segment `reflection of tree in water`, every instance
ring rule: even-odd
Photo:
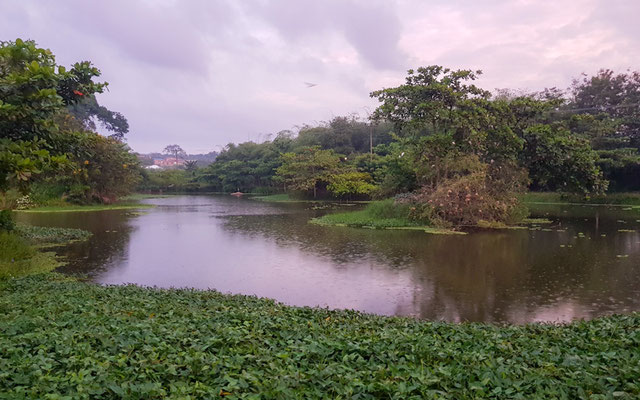
[[[611,219],[600,220],[597,232],[593,220],[572,220],[566,232],[557,232],[558,228],[566,229],[567,222],[561,226],[554,225],[554,232],[521,230],[494,232],[480,232],[465,236],[441,236],[410,232],[395,232],[360,229],[319,227],[306,223],[309,214],[290,214],[286,215],[232,217],[225,219],[224,228],[240,235],[267,237],[281,246],[295,246],[316,256],[328,258],[336,268],[348,268],[350,263],[369,263],[372,268],[403,269],[411,274],[413,299],[397,307],[397,314],[452,321],[502,321],[525,322],[538,319],[547,320],[579,318],[588,318],[617,311],[640,309],[634,294],[640,284],[640,271],[633,266],[640,255],[639,235],[632,233],[620,234],[615,226],[610,226]],[[629,258],[615,257],[621,253],[629,254]],[[609,232],[606,237],[600,237],[601,232]],[[585,237],[573,238],[583,232]]]
[[[346,268],[350,262],[362,261],[363,258],[376,264],[383,264],[388,267],[400,268],[408,266],[414,256],[407,249],[396,246],[406,238],[412,236],[410,232],[393,232],[392,236],[385,232],[373,230],[344,228],[340,227],[332,228],[322,227],[307,223],[310,217],[308,213],[300,214],[261,215],[233,216],[224,218],[223,227],[233,233],[251,237],[265,237],[284,247],[295,247],[331,261],[338,268]]]
[[[92,236],[86,241],[74,243],[55,249],[58,254],[63,257],[66,264],[58,269],[59,272],[86,275],[90,276],[102,270],[121,265],[121,260],[127,257],[127,251],[130,235],[135,228],[127,221],[136,214],[134,212],[118,210],[96,212],[75,212],[41,213],[28,214],[21,219],[32,225],[65,227],[82,229],[92,232]]]

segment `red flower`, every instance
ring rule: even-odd
[[[83,96],[84,94],[81,92],[77,90],[73,90],[73,93],[79,96]]]

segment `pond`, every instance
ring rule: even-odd
[[[318,226],[307,223],[309,219],[335,210],[319,209],[311,203],[268,203],[222,195],[188,195],[145,200],[157,206],[143,212],[117,211],[20,214],[18,220],[36,225],[82,228],[94,232],[91,240],[62,247],[59,253],[67,257],[68,264],[59,271],[83,275],[100,284],[136,284],[144,286],[210,288],[226,293],[254,295],[272,298],[290,305],[354,309],[377,314],[411,316],[432,320],[524,323],[535,321],[561,322],[640,310],[640,210],[620,207],[539,205],[533,207],[533,216],[550,218],[552,223],[516,230],[474,232],[467,235],[432,235],[414,231],[390,231]]]

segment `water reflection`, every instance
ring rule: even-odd
[[[561,321],[640,309],[640,300],[636,293],[640,285],[640,236],[637,232],[640,212],[621,208],[541,206],[533,210],[536,215],[551,218],[554,222],[525,230],[478,232],[465,236],[443,236],[404,231],[386,231],[323,227],[307,224],[308,219],[322,212],[303,204],[272,204],[224,196],[178,196],[152,200],[158,207],[142,215],[113,211],[109,212],[23,215],[30,223],[85,228],[95,233],[89,242],[70,246],[64,250],[71,262],[63,271],[88,273],[93,280],[102,283],[133,283],[150,286],[212,288],[225,292],[249,294],[274,298],[289,304],[355,309],[387,315],[408,315],[435,320],[508,322]]]

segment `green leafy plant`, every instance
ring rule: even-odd
[[[11,211],[9,210],[0,210],[0,231],[8,231],[6,232],[12,231],[15,227],[15,223],[12,217]]]
[[[124,286],[101,286],[82,283],[54,273],[0,282],[0,391],[6,398],[73,398],[132,399],[231,398],[292,399],[360,398],[421,399],[507,399],[638,398],[640,394],[640,315],[614,316],[560,325],[540,324],[501,326],[486,324],[454,324],[377,316],[348,311],[289,307],[267,299],[225,295],[212,291],[166,290]]]

